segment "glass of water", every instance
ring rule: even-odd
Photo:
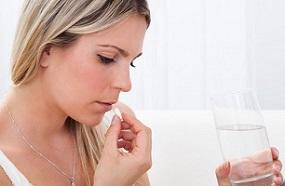
[[[272,165],[273,163],[271,151],[263,117],[259,106],[257,98],[254,92],[250,90],[245,91],[221,93],[214,95],[211,99],[217,134],[224,160],[230,161],[231,166],[230,177],[233,186],[271,186],[273,178],[272,173]]]

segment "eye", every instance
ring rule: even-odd
[[[116,61],[112,58],[107,57],[97,54],[99,55],[97,55],[99,59],[102,63],[107,64],[114,62]]]
[[[134,64],[133,60],[130,65],[131,66],[134,68],[136,67]]]

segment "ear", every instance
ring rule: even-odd
[[[40,66],[44,68],[47,68],[49,64],[50,52],[51,48],[49,45],[43,52],[40,59]]]

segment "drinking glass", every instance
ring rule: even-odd
[[[241,91],[221,93],[212,96],[211,99],[217,134],[224,160],[229,161],[231,165],[230,178],[233,186],[271,186],[273,178],[272,173],[272,165],[273,163],[271,151],[263,117],[260,109],[256,95],[251,89],[246,91]]]

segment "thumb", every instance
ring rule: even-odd
[[[232,186],[229,178],[230,170],[230,164],[228,161],[219,166],[216,170],[216,175],[218,183],[219,186]]]
[[[117,151],[117,143],[119,136],[119,135],[121,128],[121,122],[118,116],[114,116],[112,120],[111,124],[106,133],[105,138],[105,145],[103,145],[109,149],[116,149]]]

